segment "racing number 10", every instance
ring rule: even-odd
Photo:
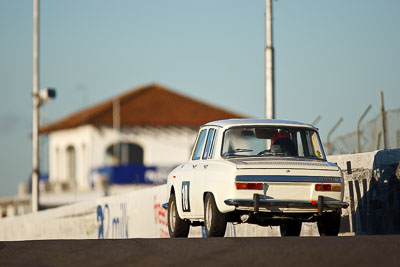
[[[185,181],[183,182],[182,183],[182,210],[185,212],[190,212],[190,208],[189,193],[190,182],[189,181]]]

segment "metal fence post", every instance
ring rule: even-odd
[[[383,145],[384,150],[389,148],[389,142],[387,134],[386,114],[385,110],[384,105],[383,91],[380,91],[380,102],[382,126]]]
[[[327,138],[327,144],[328,152],[327,154],[332,152],[331,149],[330,137],[331,135],[336,129],[343,120],[343,117],[340,117],[339,119],[331,129],[328,133]]]
[[[356,135],[357,141],[357,152],[359,153],[361,152],[360,137],[360,126],[361,122],[364,118],[372,106],[373,105],[369,104],[365,111],[362,114],[357,123]]]

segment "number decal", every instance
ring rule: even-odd
[[[190,212],[190,208],[189,193],[190,182],[189,181],[185,181],[183,182],[182,183],[182,208],[183,212]]]

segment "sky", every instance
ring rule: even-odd
[[[264,94],[265,0],[205,0],[201,1],[181,0],[116,0],[41,0],[40,5],[40,88],[53,87],[57,89],[57,99],[42,108],[42,123],[52,122],[80,109],[97,103],[136,87],[156,82],[175,91],[250,117],[264,117]],[[333,135],[338,136],[354,130],[358,119],[369,104],[373,106],[365,120],[375,117],[379,111],[379,92],[383,89],[386,109],[400,108],[400,0],[336,0],[279,0],[273,1],[276,95],[276,118],[310,123],[320,114],[321,119],[318,125],[323,140],[341,115],[345,119]],[[19,183],[28,179],[32,168],[32,145],[30,137],[32,126],[32,27],[33,0],[0,0],[0,196],[16,194]]]

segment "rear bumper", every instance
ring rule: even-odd
[[[255,212],[258,212],[260,208],[271,209],[289,208],[298,209],[308,209],[313,210],[317,209],[320,214],[325,210],[335,210],[343,208],[346,208],[350,205],[346,202],[334,201],[325,201],[324,197],[322,196],[319,197],[318,201],[314,202],[308,201],[282,200],[270,199],[265,199],[263,195],[255,194],[254,193],[253,200],[245,199],[228,199],[224,201],[225,205],[234,206],[237,208],[243,207],[244,208],[253,208]]]

